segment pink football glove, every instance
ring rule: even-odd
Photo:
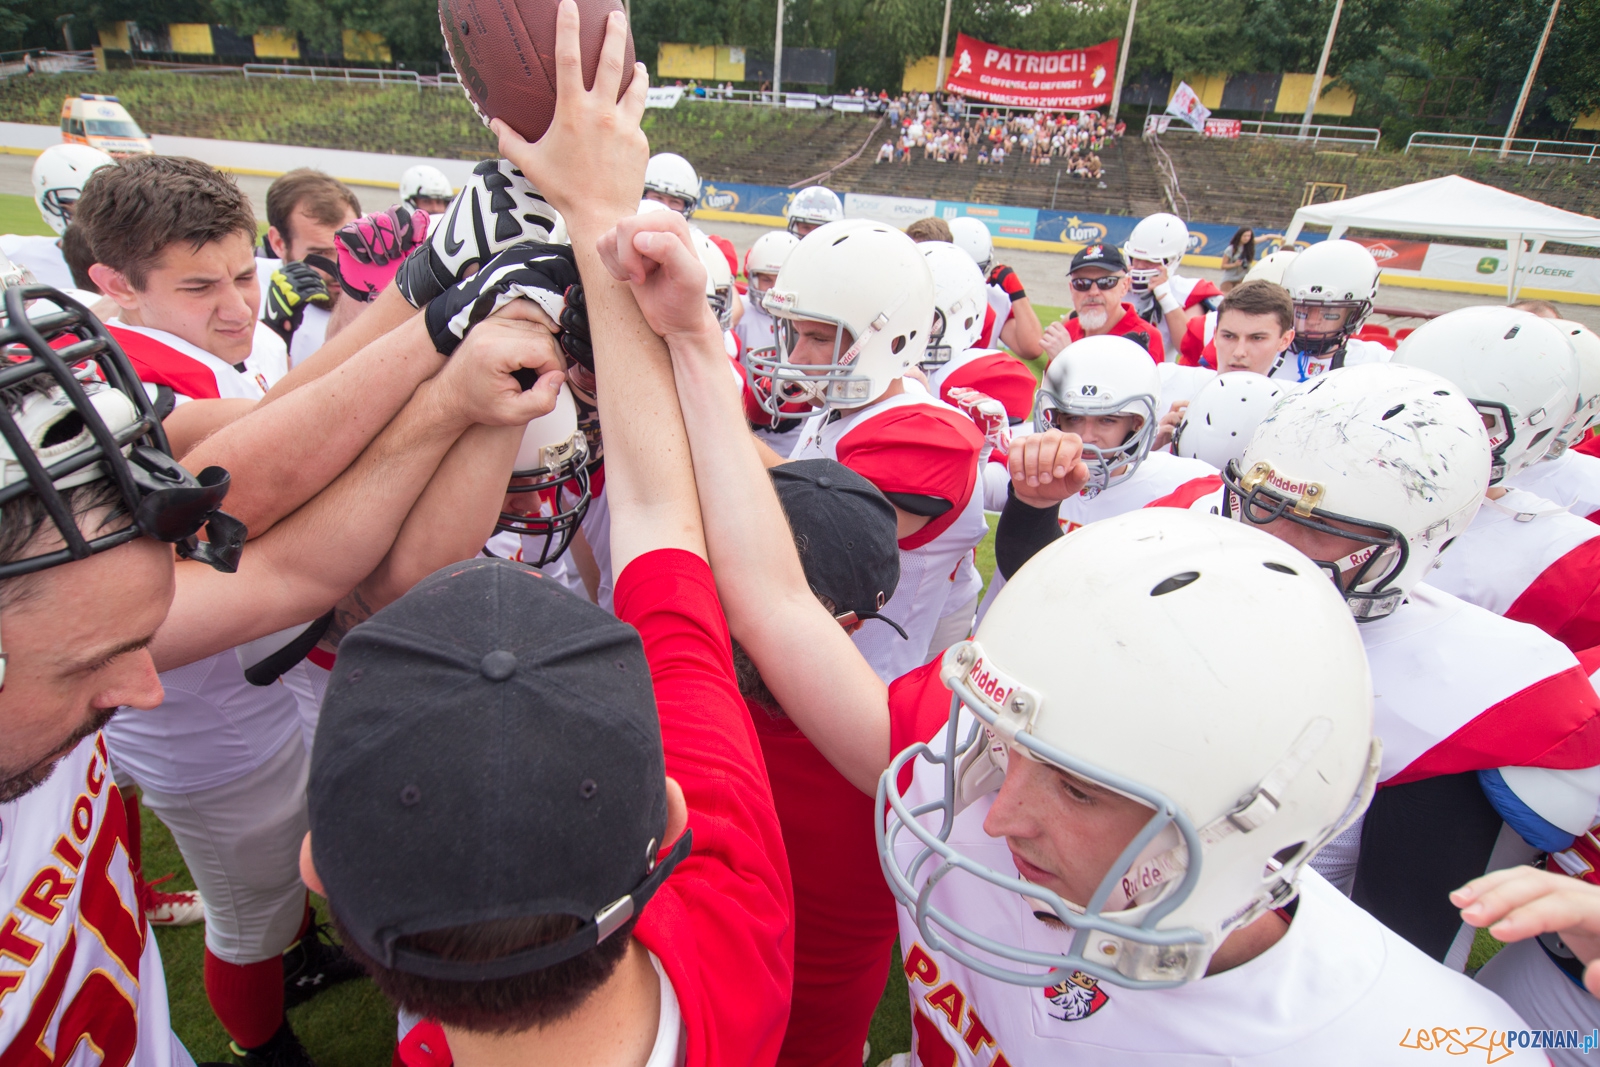
[[[338,275],[342,289],[355,300],[370,301],[390,283],[407,255],[426,239],[428,231],[428,212],[396,205],[385,210],[362,216],[337,231],[335,238],[338,249]]]
[[[1008,418],[1003,405],[998,401],[975,389],[958,387],[948,390],[948,396],[958,409],[971,418],[990,446],[1003,451],[1008,448],[1011,434]]]

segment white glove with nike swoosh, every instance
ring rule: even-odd
[[[427,241],[408,256],[396,276],[397,288],[413,307],[423,307],[463,277],[467,270],[510,246],[522,242],[548,243],[559,221],[559,214],[533,187],[518,169],[507,160],[486,160],[476,166],[473,173]]]

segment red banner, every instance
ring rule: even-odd
[[[1373,256],[1381,269],[1421,270],[1429,247],[1429,241],[1394,240],[1362,237],[1346,237],[1366,247]]]
[[[959,34],[946,82],[945,90],[988,103],[1053,110],[1090,109],[1106,106],[1110,102],[1119,42],[1117,38],[1089,48],[1051,52],[1033,52],[1002,48]]]
[[[1206,118],[1203,132],[1204,136],[1236,139],[1241,135],[1242,123],[1240,119],[1224,119]]]

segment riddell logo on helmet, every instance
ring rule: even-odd
[[[1309,483],[1301,482],[1285,478],[1273,471],[1268,473],[1266,481],[1273,488],[1298,498],[1303,496]]]
[[[968,680],[972,688],[980,693],[996,706],[1004,706],[1016,688],[1016,683],[1004,675],[981,658],[976,661],[968,675]]]

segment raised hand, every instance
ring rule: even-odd
[[[429,303],[425,312],[425,323],[438,352],[450,356],[475,326],[509,303],[524,298],[540,308],[548,332],[554,333],[568,313],[567,292],[580,281],[571,247],[531,242],[510,246],[487,261],[477,273],[456,283]],[[587,334],[587,322],[581,324]]]
[[[1488,927],[1491,936],[1510,943],[1548,932],[1557,933],[1569,949],[1585,964],[1584,981],[1589,993],[1600,998],[1600,915],[1600,887],[1569,876],[1520,866],[1496,871],[1469,882],[1449,895],[1453,904],[1460,908],[1463,921],[1474,927]]]
[[[271,274],[267,291],[267,313],[264,322],[287,343],[302,323],[306,306],[329,307],[331,295],[321,274],[304,262],[293,261],[284,263]]]
[[[560,216],[512,162],[502,159],[480,162],[424,246],[419,246],[404,260],[395,278],[398,289],[413,307],[421,308],[491,256],[521,241],[548,242]]]
[[[424,211],[395,205],[385,210],[364,215],[338,230],[334,236],[338,251],[338,278],[345,293],[358,301],[369,302],[392,280],[404,259],[427,238],[429,215]]]
[[[1163,449],[1173,441],[1178,427],[1182,423],[1189,401],[1181,400],[1175,402],[1170,406],[1169,411],[1160,418],[1151,447],[1152,451]]]
[[[502,426],[522,425],[553,410],[564,375],[564,362],[547,317],[531,300],[514,298],[477,324],[432,382],[447,417],[467,423]]]
[[[675,212],[655,212],[626,216],[602,236],[597,245],[601,260],[616,280],[627,281],[650,328],[672,346],[674,340],[707,335],[708,331],[720,335],[720,329],[705,297],[707,271],[693,247],[687,222]]]
[[[1008,451],[1007,465],[1012,481],[1012,493],[1024,503],[1035,508],[1052,507],[1080,492],[1089,482],[1089,472],[1082,458],[1082,439],[1077,435],[1052,429],[1044,432],[1013,438]]]
[[[1062,321],[1056,321],[1045,327],[1042,336],[1042,343],[1045,353],[1052,359],[1071,344],[1071,337]]]

